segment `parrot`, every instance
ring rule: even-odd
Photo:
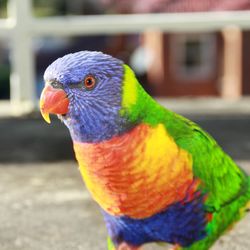
[[[45,84],[40,97],[40,111],[46,122],[50,123],[50,114],[56,115],[67,127],[73,142],[73,146],[79,169],[86,186],[93,198],[98,203],[107,228],[107,246],[109,250],[135,250],[142,249],[145,244],[152,243],[163,245],[172,244],[174,249],[193,250],[207,250],[215,243],[218,238],[230,229],[250,210],[250,178],[217,143],[214,139],[197,124],[186,118],[162,106],[143,89],[131,68],[121,60],[101,52],[93,51],[80,51],[71,53],[57,59],[48,66],[44,74],[44,80]]]

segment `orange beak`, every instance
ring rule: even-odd
[[[69,104],[69,100],[64,90],[60,89],[56,89],[50,86],[51,85],[46,85],[41,94],[40,101],[40,110],[42,115],[44,119],[47,123],[50,123],[50,119],[49,114],[66,114],[68,111]]]

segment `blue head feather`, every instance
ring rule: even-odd
[[[122,61],[100,52],[81,51],[76,53],[69,54],[53,62],[46,70],[44,76],[45,81],[50,82],[57,81],[67,94],[70,101],[68,114],[60,117],[69,129],[73,140],[83,142],[96,142],[111,138],[111,137],[120,133],[127,129],[124,119],[120,117],[119,112],[121,108],[122,89],[122,85],[124,70]],[[83,79],[88,75],[93,75],[97,82],[95,89],[90,90],[84,88]]]

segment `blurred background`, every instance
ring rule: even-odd
[[[47,66],[57,58],[69,53],[84,50],[99,50],[121,59],[132,67],[144,88],[165,106],[195,121],[215,137],[224,150],[236,160],[250,174],[250,0],[242,0],[115,0],[0,0],[0,232],[0,249],[8,250],[19,249],[27,250],[32,249],[105,249],[105,242],[106,231],[98,208],[91,200],[83,184],[75,161],[70,138],[67,129],[55,118],[49,127],[41,118],[38,109],[38,101],[43,85],[43,74]],[[250,220],[249,215],[236,230],[221,240],[214,249],[250,249],[250,242],[246,234],[250,230]]]

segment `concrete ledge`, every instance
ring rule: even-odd
[[[212,98],[205,97],[195,98],[191,98],[185,97],[187,98],[156,98],[157,101],[167,108],[181,114],[188,114],[192,115],[196,114],[203,115],[207,115],[211,114],[216,115],[250,115],[250,97],[244,97],[236,100],[232,99]]]

